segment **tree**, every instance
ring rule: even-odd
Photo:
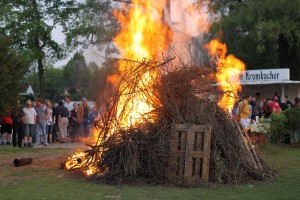
[[[213,0],[212,3],[218,10],[218,14],[222,16],[220,21],[216,23],[212,26],[212,33],[223,37],[223,41],[227,43],[228,51],[245,61],[248,69],[275,68],[290,68],[291,72],[291,78],[300,80],[300,70],[299,66],[300,54],[300,1],[280,0],[259,0],[255,1],[249,0],[240,1],[234,0],[230,0],[226,1],[222,0]],[[220,35],[219,29],[223,30]]]
[[[69,22],[74,20],[77,16],[80,7],[74,0],[57,0],[53,1],[45,0],[41,1],[35,0],[0,0],[0,28],[4,34],[9,35],[12,41],[12,44],[15,49],[22,51],[23,55],[31,61],[31,63],[36,61],[38,63],[40,92],[40,95],[43,99],[45,95],[44,76],[44,69],[43,58],[61,59],[64,55],[64,48],[54,40],[52,36],[52,33],[56,26],[61,25],[66,33],[67,32]]]
[[[55,68],[46,64],[44,64],[45,66],[45,98],[51,100],[56,95],[62,95],[64,94],[65,82],[63,76],[63,69],[59,68]],[[33,88],[34,89],[39,87],[38,75],[37,77],[38,72],[35,72],[33,69],[33,72],[28,73],[24,79],[26,82],[30,82]]]
[[[0,97],[1,95],[0,104],[0,117],[4,113],[6,109],[16,105],[16,101],[18,98],[18,94],[20,91],[19,83],[26,71],[27,65],[17,54],[17,53],[10,49],[10,43],[9,38],[0,36],[0,73]]]
[[[84,57],[81,52],[76,52],[72,58],[66,65],[63,69],[63,77],[65,81],[65,86],[71,91],[76,91],[82,95],[86,96],[86,92],[90,84],[91,76],[92,76],[91,72],[88,68]]]
[[[70,24],[70,30],[67,34],[67,42],[68,46],[73,46],[75,47],[79,45],[87,46],[88,45],[95,45],[101,47],[110,43],[111,43],[117,32],[119,28],[119,25],[116,19],[113,15],[113,9],[111,4],[111,0],[86,0],[85,4],[81,6],[80,14],[81,18],[77,18],[77,20],[74,20],[72,24]]]

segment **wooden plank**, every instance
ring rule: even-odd
[[[180,148],[177,150],[186,150],[187,140],[187,132],[189,131],[185,130],[187,131],[179,131],[180,139]]]
[[[195,158],[195,172],[194,177],[199,179],[200,177],[201,179],[200,175],[200,171],[201,165],[200,167],[201,162],[200,164],[200,158]]]
[[[251,164],[257,169],[258,169],[258,167],[253,156],[249,147],[244,138],[244,135],[240,126],[238,123],[238,122],[235,121],[236,126],[238,129],[239,134],[242,141],[242,142],[246,148],[246,149],[249,153],[249,155],[248,153],[249,157],[246,157],[250,159],[249,162]],[[248,139],[248,143],[250,142]]]
[[[188,179],[192,177],[193,160],[192,156],[194,145],[194,140],[195,136],[194,127],[195,125],[193,124],[191,125],[190,125],[187,132],[186,142],[186,146],[185,163],[185,168],[184,175],[185,179]]]
[[[243,126],[243,130],[244,134],[249,142],[248,145],[250,149],[250,151],[251,151],[258,166],[260,170],[262,170],[262,166],[258,157],[252,145],[248,135],[245,129],[244,128]]]
[[[211,139],[211,126],[207,125],[205,132],[204,138],[204,142],[203,153],[204,153],[203,158],[202,177],[202,178],[204,181],[208,181],[209,179],[209,167],[210,157]]]
[[[169,162],[171,172],[174,176],[178,175],[179,171],[179,162],[176,155],[179,143],[178,139],[179,135],[178,136],[179,132],[176,131],[176,127],[177,125],[178,124],[174,123],[172,125],[172,131],[170,141],[170,164]]]
[[[203,151],[203,138],[204,132],[195,132],[195,138],[194,151],[200,152],[198,151]]]

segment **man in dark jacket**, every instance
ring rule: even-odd
[[[59,102],[59,106],[58,106],[56,111],[57,111],[58,120],[59,132],[60,132],[61,142],[63,142],[63,143],[67,141],[67,136],[68,138],[67,132],[67,128],[69,123],[68,116],[69,118],[69,113],[68,109],[64,106],[64,104],[63,100]]]
[[[19,146],[17,147],[22,147],[23,131],[24,115],[25,115],[22,108],[21,107],[20,101],[18,99],[16,107],[12,109],[11,117],[13,120],[13,136],[12,134],[13,145],[14,147]]]

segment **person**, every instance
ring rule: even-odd
[[[23,110],[21,107],[20,101],[18,99],[17,101],[17,105],[12,110],[11,117],[13,120],[13,137],[12,135],[13,145],[14,147],[19,146],[17,147],[22,147],[23,132],[24,114]]]
[[[64,105],[68,110],[69,114],[68,119],[70,123],[70,118],[71,110],[73,110],[73,104],[75,104],[71,101],[71,97],[69,96],[65,96],[65,100]],[[68,136],[70,136],[70,129],[69,124],[67,128]]]
[[[46,106],[42,104],[42,100],[41,98],[37,98],[36,101],[36,106],[33,108],[35,109],[37,114],[36,118],[36,122],[35,141],[35,146],[38,146],[39,143],[41,143],[45,146],[49,145],[48,144],[47,140],[46,127],[46,122],[47,108]],[[42,133],[42,143],[40,140],[40,133]]]
[[[271,115],[274,114],[280,114],[282,111],[279,104],[278,103],[278,102],[270,100],[272,99],[267,99],[267,105],[269,108],[270,113]],[[276,101],[276,98],[275,99]]]
[[[282,111],[283,111],[289,108],[288,104],[285,102],[287,101],[285,97],[282,97],[281,102],[279,104],[280,107]]]
[[[70,96],[66,96],[65,99],[64,105],[68,110],[70,115],[71,109],[72,111],[74,107],[73,106],[74,103],[71,101],[71,97]]]
[[[58,123],[58,118],[57,111],[58,103],[54,103],[53,106],[53,112],[52,117],[53,115],[53,120],[54,124],[53,125],[52,138],[52,142],[56,142],[54,141],[58,140],[58,136],[57,131],[59,130]]]
[[[1,145],[4,145],[5,143],[5,137],[6,139],[6,143],[7,145],[11,145],[11,135],[13,127],[13,119],[11,117],[11,109],[7,109],[4,117],[2,118],[1,127],[2,142]]]
[[[50,144],[52,144],[52,137],[53,125],[55,122],[55,117],[53,117],[53,114],[52,105],[50,101],[51,100],[46,100],[46,104],[45,102],[47,108],[46,123],[46,134],[49,136],[47,137]]]
[[[90,125],[88,121],[89,114],[90,110],[90,108],[87,104],[87,98],[83,97],[82,99],[82,103],[78,108],[77,117],[80,128],[80,132],[83,137],[87,138],[89,135],[89,125]]]
[[[253,100],[255,103],[254,107],[253,108],[253,114],[256,116],[260,116],[262,111],[262,109],[264,102],[260,95],[260,92],[258,92],[255,94],[255,98],[254,96]]]
[[[32,136],[34,135],[36,119],[36,116],[37,114],[34,108],[32,107],[31,100],[27,100],[26,102],[26,106],[27,107],[23,108],[24,116],[24,147],[33,147],[31,144],[32,140]]]
[[[295,99],[295,103],[294,103],[293,107],[299,107],[300,105],[300,100],[297,96]]]
[[[287,106],[288,104],[289,108],[293,107],[293,104],[289,99],[287,95],[285,95]]]
[[[273,98],[272,96],[272,101],[274,101],[278,103],[279,103],[281,98],[280,97],[278,93],[279,92],[275,92]]]
[[[67,142],[68,137],[67,132],[67,127],[69,123],[68,117],[69,115],[68,109],[64,106],[64,102],[65,101],[61,100],[57,108],[58,124],[59,129],[60,133],[60,141],[63,143]]]
[[[251,101],[251,97],[250,95],[246,95],[243,97],[243,101],[240,102],[238,106],[238,111],[237,115],[240,119],[240,121],[244,128],[247,128],[249,126],[250,122],[250,116],[251,112],[249,102]]]
[[[89,120],[88,120],[90,124],[90,127],[92,127],[92,130],[95,130],[95,127],[96,129],[98,124],[99,126],[101,118],[100,111],[100,109],[96,101],[94,105],[91,109],[89,115]],[[92,135],[95,137],[97,137],[97,135]]]
[[[75,141],[76,138],[77,140],[78,128],[78,121],[77,116],[78,108],[78,104],[74,103],[73,105],[73,109],[71,111],[69,125],[70,123],[70,136],[71,142]]]

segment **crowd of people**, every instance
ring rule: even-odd
[[[292,103],[288,98],[288,96],[280,97],[276,91],[274,95],[272,98],[266,98],[262,99],[260,94],[258,91],[253,98],[251,95],[245,95],[241,101],[237,102],[233,111],[233,115],[234,115],[238,118],[239,118],[241,123],[245,128],[249,126],[251,119],[255,121],[261,117],[268,118],[273,114],[278,114],[287,109],[295,108],[296,107],[300,106],[300,100],[297,96],[295,99],[295,103]]]
[[[96,103],[92,108],[88,104],[87,98],[82,98],[82,103],[79,105],[72,102],[70,97],[66,95],[65,99],[60,101],[52,106],[51,100],[46,100],[44,104],[40,98],[37,98],[35,103],[28,99],[24,108],[21,105],[20,101],[17,101],[17,105],[13,108],[7,110],[4,116],[0,117],[1,127],[1,139],[2,137],[1,145],[12,145],[15,147],[37,147],[41,145],[46,146],[50,145],[55,142],[59,142],[63,143],[76,141],[90,136],[91,127],[100,119],[100,111]]]

